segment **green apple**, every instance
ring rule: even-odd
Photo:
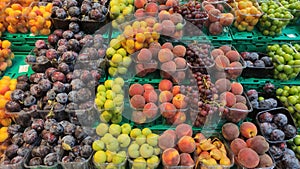
[[[132,129],[130,133],[130,137],[135,139],[137,136],[142,134],[142,132],[139,128],[135,128],[133,129]]]
[[[122,87],[118,84],[114,84],[112,87],[112,91],[117,94],[118,94],[122,92]]]
[[[119,143],[117,139],[113,137],[114,138],[111,138],[107,143],[106,141],[106,146],[107,150],[112,151],[114,152],[119,150]]]
[[[95,98],[95,100],[94,100],[96,105],[97,105],[100,110],[103,106],[105,102],[106,101],[101,101],[103,100],[99,98]],[[102,96],[101,95],[101,97],[102,97]]]
[[[133,160],[132,169],[146,169],[147,168],[147,164],[145,159],[141,157],[139,157]]]
[[[116,52],[116,50],[114,48],[110,47],[108,48],[107,48],[106,52],[106,56],[109,58],[115,54]]]
[[[121,44],[119,40],[117,39],[111,39],[110,43],[110,47],[111,47],[116,50],[120,48],[121,46]],[[111,11],[110,10],[110,12],[111,12]]]
[[[118,84],[122,86],[124,86],[124,82],[125,83],[123,79],[124,78],[118,77],[114,79],[114,83]]]
[[[120,13],[120,9],[118,5],[115,5],[111,7],[110,10],[110,14],[111,14],[113,19],[117,17],[117,15],[118,17]],[[120,48],[114,45],[110,45],[111,47],[115,46],[114,49],[117,49]]]
[[[119,74],[126,74],[127,72],[127,68],[126,68],[122,66],[118,66],[117,70]]]
[[[158,137],[160,137],[156,134],[152,133],[148,135],[147,138],[147,143],[152,146],[157,146],[158,142]]]
[[[120,134],[117,139],[120,145],[120,147],[125,148],[123,147],[128,147],[130,143],[131,140],[129,136],[127,135],[129,134]]]
[[[160,155],[161,151],[162,150],[158,147],[155,147],[154,150],[154,155]]]
[[[117,53],[113,55],[111,61],[115,64],[120,64],[121,63],[123,59],[122,55],[121,55]]]
[[[113,77],[117,75],[118,71],[117,68],[113,67],[109,67],[108,71],[109,75]]]
[[[103,141],[99,140],[95,140],[92,145],[93,150],[96,151],[104,150],[105,146],[105,143]]]
[[[112,115],[108,110],[107,112],[106,110],[102,112],[100,116],[100,121],[103,122],[107,123],[111,120],[112,116]]]
[[[116,97],[116,93],[115,92],[111,90],[107,90],[106,92],[106,96],[108,100],[109,98],[111,100],[115,98]]]
[[[113,152],[108,150],[104,153],[106,153],[107,161],[108,163],[112,162],[113,157],[116,153],[117,152]]]
[[[128,15],[132,13],[132,7],[128,6],[124,8],[122,12],[122,13],[124,16]]]
[[[147,159],[147,166],[152,169],[157,168],[158,164],[159,166],[160,160],[158,157],[159,156],[153,155],[151,157]]]
[[[130,57],[126,56],[124,57],[123,58],[122,65],[125,67],[129,67],[131,65],[132,61],[132,59]]]
[[[146,136],[147,136],[153,132],[148,128],[144,128],[143,130],[142,128],[142,134]]]
[[[106,145],[108,143],[110,139],[114,139],[114,138],[110,133],[106,133],[103,137],[102,136],[100,140],[104,142]]]
[[[111,100],[106,100],[104,105],[104,109],[107,110],[112,110],[115,106],[114,102]]]
[[[293,105],[295,105],[297,102],[298,101],[296,97],[292,95],[293,96],[288,96],[288,102]]]
[[[111,124],[109,127],[109,133],[116,137],[120,135],[121,133],[121,126],[117,124]]]
[[[120,152],[114,155],[112,160],[113,164],[120,164],[124,162],[126,158],[126,152],[122,151],[123,152]]]
[[[96,131],[97,135],[102,136],[103,136],[107,133],[108,133],[109,128],[108,124],[104,123],[101,123],[96,127]]]
[[[107,159],[106,153],[104,151],[100,150],[101,151],[97,151],[94,155],[94,161],[99,164],[105,163]]]
[[[141,146],[143,144],[146,142],[146,136],[144,135],[139,135],[135,138],[137,139],[135,140],[137,144]]]
[[[130,134],[131,130],[131,127],[129,123],[125,123],[121,126],[122,132],[122,134]]]
[[[297,112],[300,112],[300,104],[299,103],[295,105],[295,108]]]
[[[296,136],[293,141],[294,141],[295,145],[300,146],[300,136]]]
[[[146,169],[147,168],[147,164],[145,159],[142,157],[138,157],[140,158],[137,158],[133,160],[132,169]]]
[[[106,91],[106,87],[103,85],[99,85],[97,88],[97,92],[105,91],[104,92]]]
[[[128,154],[130,158],[138,158],[140,155],[139,150],[140,146],[137,144],[136,143],[132,143],[128,148]]]
[[[128,4],[134,5],[132,4],[134,4],[134,0],[127,0]]]
[[[122,120],[122,115],[120,114],[113,114],[113,116],[111,120],[112,123],[115,124],[119,124]]]
[[[154,150],[152,146],[148,144],[145,144],[141,145],[141,146],[139,150],[140,154],[143,158],[148,158],[152,156],[154,152]]]
[[[125,97],[121,97],[117,96],[113,99],[113,103],[114,102],[116,106],[120,106],[124,105],[124,99],[123,98]]]
[[[114,81],[112,80],[106,80],[104,83],[104,84],[106,88],[107,89],[111,89],[111,88],[114,83]]]

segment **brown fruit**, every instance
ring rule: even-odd
[[[231,62],[239,61],[241,56],[240,56],[239,52],[238,52],[234,50],[231,50],[229,51],[225,54],[226,56],[230,61]]]
[[[182,69],[186,68],[187,64],[185,59],[184,58],[180,58],[178,57],[174,59],[174,61],[176,65],[176,69]]]
[[[171,61],[174,57],[174,56],[171,50],[167,48],[165,48],[161,49],[158,53],[158,57],[159,61],[163,63],[166,62]]]
[[[158,109],[158,107],[153,103],[147,103],[144,107],[143,111],[144,115],[148,118],[153,118],[157,115]]]
[[[195,163],[191,156],[189,155],[191,154],[185,153],[181,153],[180,156],[180,166],[194,166],[195,164]]]
[[[224,70],[224,68],[229,67],[230,63],[229,59],[225,56],[224,55],[220,55],[216,57],[215,60],[215,65],[218,70]]]
[[[239,102],[245,104],[247,103],[246,98],[244,96],[240,95],[236,95],[236,102],[239,103]]]
[[[240,134],[239,129],[237,125],[233,123],[227,123],[223,125],[222,128],[222,134],[225,139],[229,141],[231,141],[237,138],[238,138],[239,134]]]
[[[231,92],[236,95],[241,95],[243,92],[243,87],[240,83],[236,82],[233,82],[231,85]]]
[[[225,53],[223,54],[225,54],[231,50],[231,46],[227,45],[224,45],[219,48],[220,49]]]
[[[263,154],[265,155],[260,155],[259,157],[260,161],[258,166],[257,167],[261,168],[265,168],[273,166],[273,161],[271,157],[267,154]]]
[[[220,23],[224,26],[229,26],[233,23],[234,17],[231,13],[223,13],[225,14],[221,14],[220,21]]]
[[[250,144],[249,147],[250,148],[252,148],[257,154],[261,155],[265,154],[268,150],[269,149],[269,145],[267,141],[266,141],[264,137],[260,136],[256,136],[252,138],[249,144]]]
[[[220,95],[220,100],[224,101],[226,102],[226,106],[231,107],[236,104],[236,98],[234,94],[230,92],[225,92]]]
[[[144,94],[143,95],[144,99],[145,98],[146,103],[150,103],[150,102],[154,103],[157,102],[158,98],[157,93],[156,94],[155,90],[145,90]]]
[[[177,144],[178,147],[181,153],[191,153],[195,151],[196,147],[196,145],[194,139],[190,136],[184,136],[180,138]]]
[[[245,148],[241,150],[240,150],[238,154],[238,160],[239,164],[240,164],[245,167],[248,168],[256,168],[254,167],[258,166],[259,162],[259,157],[257,153],[253,150],[250,148]]]
[[[162,80],[161,80],[158,86],[160,91],[166,91],[164,90],[170,91],[171,91],[171,90],[173,86],[172,82],[170,80],[164,79]]]
[[[175,129],[176,134],[179,139],[184,136],[189,136],[191,137],[193,132],[192,129],[192,127],[190,125],[186,124],[181,124],[179,125],[178,125]]]
[[[237,138],[235,139],[231,142],[230,147],[232,151],[235,155],[238,155],[239,151],[244,148],[247,148],[247,144],[246,143],[243,139]]]
[[[159,95],[159,101],[160,103],[169,102],[173,99],[173,94],[169,91],[161,91],[161,93]]]
[[[169,148],[165,150],[164,149],[162,156],[162,161],[165,166],[177,166],[180,162],[180,156],[177,150],[173,148]]]
[[[161,47],[163,49],[167,48],[171,50],[172,51],[173,50],[173,46],[172,43],[168,42],[164,43]]]
[[[211,23],[209,27],[209,32],[213,35],[218,35],[222,33],[223,31],[223,26],[218,22],[213,22],[215,23]]]
[[[168,118],[172,118],[174,115],[175,117],[175,115],[177,111],[176,107],[172,104],[167,102],[166,102],[164,103],[163,103],[159,106],[160,110],[161,113],[163,117]]]
[[[208,11],[208,18],[210,22],[215,22],[219,21],[220,16],[221,12],[220,10],[216,9],[212,9]]]
[[[222,55],[226,55],[224,53],[221,49],[215,49],[211,51],[211,55],[214,59],[218,56]]]
[[[174,50],[172,50],[175,56],[178,57],[184,57],[186,53],[186,48],[182,45],[177,45],[172,49]]]
[[[137,59],[142,62],[147,62],[151,60],[152,58],[152,54],[150,50],[145,48],[141,49],[141,50],[137,56]]]
[[[159,136],[158,140],[158,144],[159,148],[161,148],[163,150],[170,148],[176,147],[175,146],[175,140],[173,139],[169,139],[172,138],[172,134],[168,133],[163,133],[163,134]]]

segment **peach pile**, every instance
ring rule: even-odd
[[[192,167],[196,164],[190,154],[194,152],[196,148],[196,142],[192,136],[193,132],[191,126],[187,124],[180,124],[174,129],[176,130],[167,130],[162,134],[159,136],[158,141],[158,146],[163,150],[162,157],[162,161],[163,165],[167,167],[178,166],[188,166]]]
[[[204,1],[202,4],[203,7],[208,14],[208,21],[206,27],[207,25],[210,34],[214,35],[218,35],[222,33],[223,31],[223,27],[225,27],[229,26],[233,23],[234,19],[234,15],[230,12],[232,12],[232,7],[231,9],[230,5],[225,2],[212,2]]]
[[[237,0],[235,6],[236,4],[236,12],[235,10],[236,19],[234,23],[234,26],[240,31],[251,31],[253,30],[255,25],[257,24],[262,13],[258,7],[258,4],[253,2],[249,0]]]
[[[135,123],[140,124],[144,123],[147,121],[153,121],[157,115],[158,109],[158,105],[157,107],[156,103],[158,99],[158,96],[154,88],[151,84],[146,84],[142,85],[137,83],[131,85],[128,92],[130,97],[130,102],[131,106],[134,110],[132,113],[132,118],[131,118]]]
[[[14,3],[9,6],[9,7],[5,9],[5,22],[7,22],[3,25],[7,26],[7,31],[11,33],[18,33],[16,32],[27,33],[29,29],[31,33],[35,34],[39,34],[46,35],[50,34],[51,23],[50,18],[52,10],[52,3],[49,3],[45,6],[29,6],[23,5],[19,3]],[[28,2],[27,0],[25,3]]]
[[[236,123],[246,118],[246,117],[248,113],[248,108],[246,104],[247,103],[247,99],[242,95],[243,93],[243,87],[240,83],[236,82],[231,83],[228,79],[222,78],[223,79],[218,79],[215,83],[217,89],[220,94],[220,100],[229,110],[224,112],[223,116],[224,115],[228,121],[230,121]]]
[[[159,108],[162,115],[164,117],[167,119],[167,123],[171,124],[176,125],[183,123],[186,121],[186,115],[184,110],[188,108],[188,97],[181,93],[180,86],[173,86],[172,82],[169,80],[164,79],[159,83],[159,87],[160,93],[158,98],[159,102]]]
[[[158,13],[159,22],[161,23],[162,27],[161,34],[167,36],[169,36],[174,38],[179,39],[181,38],[183,34],[183,30],[182,30],[185,24],[185,22],[181,14],[177,13],[170,14],[168,11],[164,10],[163,10]]]
[[[7,127],[8,126],[11,124],[11,119],[5,112],[5,105],[9,100],[10,102],[10,96],[12,91],[15,90],[17,82],[17,80],[15,79],[10,79],[10,77],[6,76],[4,76],[0,81],[0,125]]]
[[[161,1],[153,0],[136,0],[134,1],[134,5],[136,9],[135,17],[137,13],[142,12],[153,15],[153,16],[159,12],[157,11],[168,10],[171,14],[173,11],[173,7],[179,6],[179,0],[165,0]]]
[[[156,49],[160,47],[160,44],[158,43],[154,43],[154,42],[150,44],[150,49],[145,48],[141,49],[137,55],[135,60],[136,64],[135,66],[136,74],[137,76],[142,77],[146,76],[149,72],[150,73],[154,72],[157,68],[158,64],[155,58],[157,58],[157,54]],[[153,45],[156,44],[158,45]]]
[[[161,64],[160,66],[161,72],[161,76],[164,78],[168,79],[172,79],[176,82],[180,82],[185,79],[185,74],[186,76],[185,70],[187,66],[187,63],[184,57],[186,53],[186,48],[182,45],[177,45],[173,47],[172,43],[166,42],[161,47],[161,48],[158,53],[158,59]]]
[[[249,122],[243,122],[241,125],[239,130],[235,130],[239,127],[235,124],[231,123],[227,123],[223,126],[222,130],[222,134],[224,138],[231,142],[230,147],[235,156],[235,160],[236,164],[246,168],[260,168],[269,167],[273,166],[273,161],[270,156],[266,153],[269,149],[269,145],[263,136],[257,135],[257,128],[253,123]]]
[[[5,40],[1,41],[0,39],[0,76],[7,68],[12,66],[12,59],[14,59],[14,53],[12,53],[11,48],[10,50],[11,44],[12,43],[7,40]]]
[[[210,166],[215,166],[220,165],[225,166],[229,166],[231,165],[231,161],[229,155],[229,154],[226,149],[224,144],[217,138],[205,138],[204,134],[198,133],[195,137],[196,139],[196,136],[198,141],[196,144],[196,148],[195,153],[194,153],[197,159],[197,164],[199,161],[203,168],[210,168]]]
[[[211,51],[211,54],[215,61],[215,68],[223,75],[224,71],[227,78],[231,79],[235,79],[239,76],[240,76],[243,70],[244,63],[242,63],[240,62],[241,56],[236,50],[232,49],[232,47],[227,45],[224,45],[220,47]]]

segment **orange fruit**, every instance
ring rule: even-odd
[[[0,123],[1,125],[6,127],[10,125],[12,121],[11,120],[10,118],[6,118],[4,119],[0,119]],[[1,139],[1,137],[3,133],[2,133],[0,137]]]
[[[4,99],[0,99],[0,109],[4,109],[6,104],[8,101],[9,100]]]
[[[10,94],[11,96],[12,91],[8,91],[4,94],[4,98],[8,100],[11,100]]]

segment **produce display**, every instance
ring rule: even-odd
[[[155,0],[81,0],[44,0],[40,1],[24,0],[7,1],[3,0],[0,4],[0,105],[0,168],[7,169],[37,168],[56,169],[153,169],[157,168],[172,169],[179,168],[198,169],[261,168],[270,169],[275,168],[300,169],[300,121],[299,82],[300,46],[298,0],[261,1],[247,0],[205,0],[201,1]]]

